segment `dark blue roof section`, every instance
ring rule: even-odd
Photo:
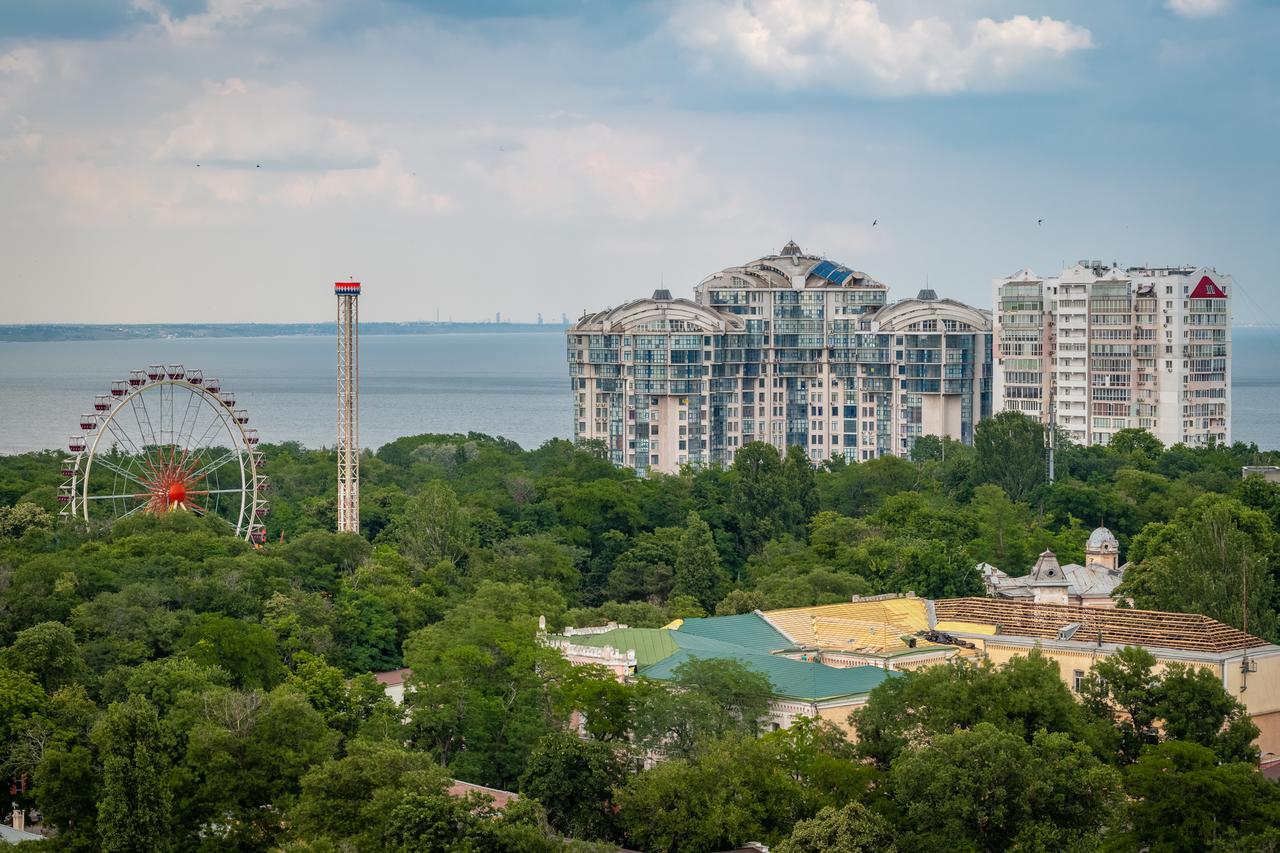
[[[816,265],[810,272],[811,275],[816,275],[836,284],[842,284],[853,275],[853,270],[835,263],[828,260],[823,260]]]

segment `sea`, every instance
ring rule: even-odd
[[[64,447],[68,436],[78,434],[79,413],[92,411],[95,395],[108,393],[112,381],[153,363],[180,364],[219,378],[237,397],[237,408],[245,408],[264,442],[296,441],[308,447],[334,446],[336,427],[336,343],[333,337],[290,336],[0,343],[0,454]],[[572,413],[564,334],[557,332],[495,332],[382,336],[361,337],[360,442],[374,449],[399,437],[412,434],[481,432],[510,439],[529,449],[553,438],[572,436]],[[1280,449],[1280,327],[1238,327],[1233,330],[1233,435],[1236,440],[1255,443],[1262,449]]]

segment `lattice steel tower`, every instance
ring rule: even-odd
[[[339,282],[334,284],[337,303],[338,358],[337,363],[337,396],[338,508],[337,531],[359,533],[359,468],[360,448],[358,436],[359,412],[359,333],[358,302],[361,286],[359,282]]]

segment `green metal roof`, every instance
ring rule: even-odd
[[[736,615],[685,619],[678,629],[680,633],[691,634],[730,643],[757,651],[769,653],[793,648],[793,644],[756,612]]]
[[[679,630],[621,628],[597,634],[575,635],[569,638],[575,644],[635,651],[638,675],[661,680],[672,679],[679,665],[690,659],[733,659],[762,674],[770,681],[776,696],[807,701],[819,701],[865,694],[893,674],[874,666],[838,668],[814,662],[796,660],[769,653],[792,647],[783,636],[755,614],[685,620]]]
[[[819,701],[866,694],[892,674],[880,668],[868,666],[841,669],[814,662],[804,662],[774,655],[752,652],[737,646],[737,653],[726,653],[723,649],[683,647],[675,653],[654,664],[639,668],[637,673],[646,677],[664,680],[673,678],[676,668],[689,659],[730,658],[765,676],[772,685],[776,696],[807,701]]]
[[[669,631],[662,629],[619,628],[604,633],[583,635],[575,635],[569,638],[574,644],[598,647],[609,646],[622,651],[634,649],[636,654],[637,668],[648,666],[665,658],[677,651],[678,647],[669,635]]]

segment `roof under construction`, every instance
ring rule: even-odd
[[[1065,605],[1038,604],[1013,600],[969,597],[934,601],[933,605],[938,622],[980,623],[994,626],[998,635],[1051,639],[1057,639],[1065,627],[1078,625],[1070,639],[1083,643],[1101,643],[1217,653],[1228,652],[1268,645],[1266,641],[1202,615],[1128,609],[1093,608]]]

